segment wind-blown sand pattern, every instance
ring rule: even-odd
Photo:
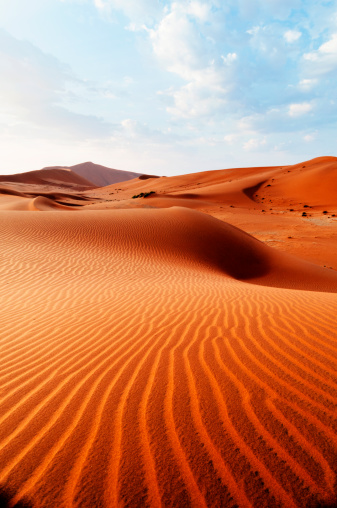
[[[60,204],[51,198],[1,195],[0,224],[1,249],[0,410],[0,484],[9,494],[9,507],[24,500],[31,507],[194,506],[199,507],[297,507],[336,506],[337,444],[337,273],[268,246],[240,229],[209,215],[183,207],[143,209],[98,210],[94,205],[80,209]],[[242,210],[245,206],[249,197],[242,192]]]

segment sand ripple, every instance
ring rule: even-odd
[[[0,214],[1,255],[0,406],[0,484],[13,494],[11,504],[27,499],[33,507],[194,506],[287,507],[332,506],[336,500],[337,446],[337,387],[336,276],[331,272],[274,252],[242,231],[194,211],[176,208],[167,210],[136,210],[108,212],[43,212],[30,214],[7,210]],[[40,200],[38,208],[50,204]]]

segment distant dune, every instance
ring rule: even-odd
[[[0,191],[0,348],[0,504],[38,508],[148,507],[331,508],[337,505],[337,235],[336,158],[324,157],[292,166],[219,170],[167,178],[134,179],[98,188],[69,169],[48,169],[14,176],[19,180],[1,180]]]
[[[46,169],[11,175],[0,175],[0,183],[18,183],[28,185],[53,185],[71,187],[76,186],[84,190],[88,188],[92,188],[96,185],[76,173],[65,168],[54,168],[52,169]]]
[[[101,187],[129,180],[142,176],[142,173],[131,172],[127,171],[119,170],[110,168],[90,162],[83,163],[71,166],[64,167],[70,169],[75,173],[91,182],[97,186]],[[46,169],[53,169],[51,168],[43,168]]]
[[[114,169],[110,168],[90,162],[83,163],[71,166],[70,167],[74,172],[83,177],[91,181],[96,185],[100,187],[125,181],[141,176],[141,173],[138,173]]]

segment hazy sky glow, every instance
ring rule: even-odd
[[[289,164],[321,155],[337,155],[337,1],[297,0],[193,0],[187,1],[125,0],[0,0],[0,173],[22,172],[48,165],[70,165],[89,160],[114,168],[167,175],[237,166]]]

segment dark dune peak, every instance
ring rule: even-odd
[[[133,179],[142,175],[139,173],[126,171],[110,168],[97,164],[90,162],[86,162],[71,166],[70,167],[71,170],[80,176],[85,178],[93,183],[98,186],[101,187],[121,182]]]

